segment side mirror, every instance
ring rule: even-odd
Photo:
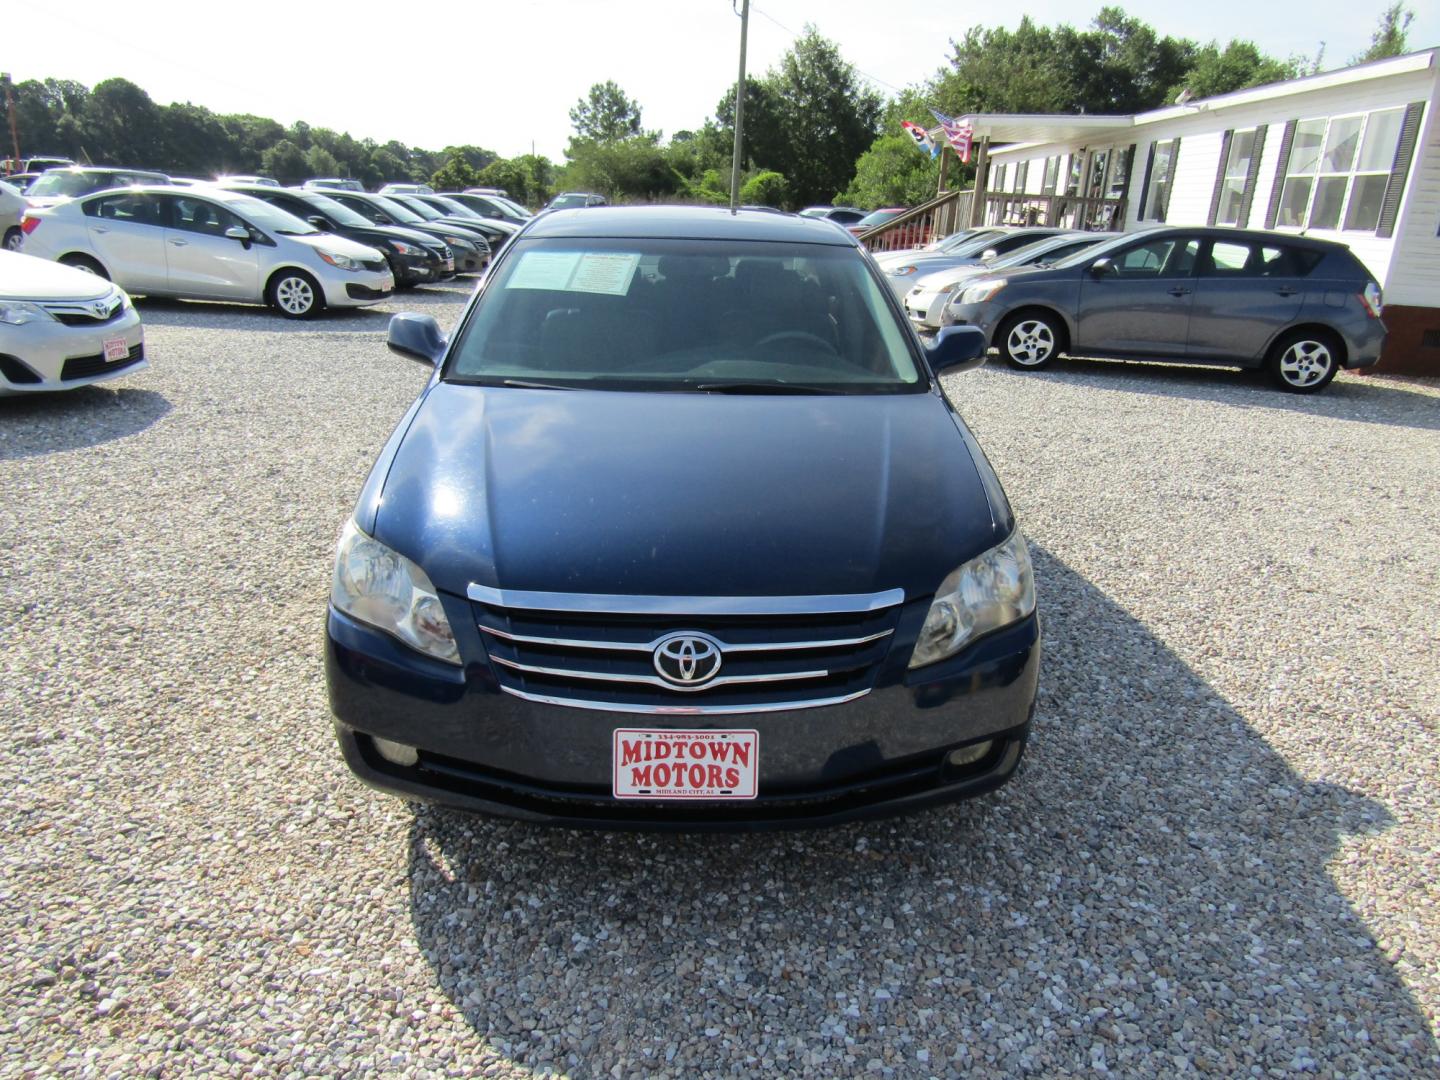
[[[307,217],[307,222],[320,231],[330,231],[334,226],[323,215],[312,215]]]
[[[1094,261],[1089,268],[1089,272],[1092,276],[1097,278],[1117,273],[1113,262],[1107,257],[1103,257]]]
[[[988,341],[984,332],[976,326],[959,325],[941,328],[926,348],[927,359],[933,373],[938,376],[943,372],[956,372],[982,366],[988,347]]]
[[[225,230],[224,235],[227,238],[247,243],[251,240],[251,235],[248,229],[241,226],[230,226]]]
[[[995,249],[991,248],[992,249],[987,249],[980,255],[981,261],[989,262],[998,257],[999,252]]]
[[[443,356],[447,342],[437,322],[433,317],[417,313],[403,313],[393,316],[389,324],[387,344],[391,351],[414,360],[437,366]]]

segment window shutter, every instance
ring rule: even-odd
[[[1218,215],[1218,208],[1223,189],[1229,153],[1234,134],[1233,129],[1224,131],[1221,144],[1219,164],[1217,169],[1207,221],[1207,225],[1214,226]]]
[[[1142,186],[1140,200],[1138,206],[1137,221],[1144,221],[1146,205],[1154,162],[1156,142],[1152,140],[1149,147]]]
[[[1258,175],[1268,126],[1261,125],[1256,128],[1252,152],[1236,224],[1238,228],[1247,228],[1255,189],[1258,179]]]
[[[1397,147],[1396,154],[1383,200],[1376,235],[1380,237],[1393,237],[1399,207],[1419,130],[1420,121],[1424,106],[1424,102],[1414,102],[1407,106]]]
[[[1177,136],[1172,142],[1169,169],[1167,176],[1164,200],[1156,206],[1156,219],[1164,223],[1168,214],[1168,206],[1170,195],[1173,190],[1178,169],[1178,158],[1181,146],[1181,139]]]
[[[1269,200],[1264,225],[1265,229],[1274,229],[1277,218],[1288,164],[1298,120],[1289,120],[1285,126],[1279,151],[1276,173]]]

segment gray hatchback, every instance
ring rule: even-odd
[[[1042,369],[1060,355],[1152,360],[1268,369],[1281,388],[1298,393],[1319,392],[1341,369],[1375,365],[1385,339],[1379,284],[1345,245],[1287,234],[1210,228],[1165,227],[1134,233],[1086,250],[1047,269],[1019,269],[978,278],[953,300],[946,314],[957,323],[979,326],[1009,365],[1023,369]]]

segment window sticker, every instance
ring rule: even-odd
[[[627,295],[641,257],[638,253],[537,252],[525,252],[506,284],[507,289],[534,289],[620,295]]]

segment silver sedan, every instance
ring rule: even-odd
[[[0,250],[0,396],[75,388],[146,368],[141,321],[126,292],[94,275],[17,253]]]
[[[22,251],[107,277],[134,294],[269,304],[289,318],[310,318],[325,308],[369,306],[386,298],[394,289],[394,279],[383,255],[370,247],[315,229],[312,225],[261,200],[236,192],[199,185],[182,189],[157,185],[108,190],[26,213]]]

